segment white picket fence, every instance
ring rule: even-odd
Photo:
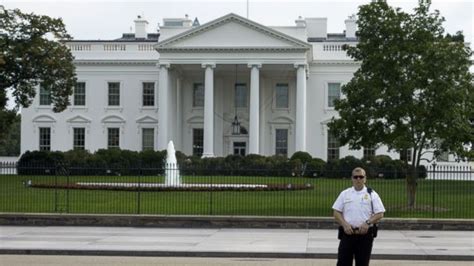
[[[16,163],[17,163],[19,158],[17,157],[4,157],[0,156],[0,175],[15,175],[17,174]]]

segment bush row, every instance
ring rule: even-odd
[[[380,155],[365,159],[358,159],[352,156],[348,156],[340,159],[327,162],[321,159],[312,157],[308,152],[295,152],[291,158],[280,156],[264,156],[251,154],[246,156],[230,155],[226,157],[202,158],[195,156],[189,156],[177,151],[176,156],[181,174],[185,175],[208,176],[222,175],[243,176],[289,176],[312,177],[324,177],[333,178],[350,177],[352,169],[356,167],[363,167],[367,172],[367,176],[390,179],[402,178],[406,176],[409,166],[400,160],[393,160],[388,156]],[[65,152],[49,152],[39,151],[27,152],[22,155],[18,163],[18,174],[23,175],[51,175],[58,174],[63,175],[67,174],[72,175],[159,175],[164,173],[166,151],[145,151],[139,152],[116,149],[102,149],[93,154],[83,150],[73,150]],[[422,165],[418,171],[419,178],[426,178],[426,169]]]

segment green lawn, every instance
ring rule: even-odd
[[[208,215],[244,215],[279,216],[332,216],[331,206],[340,191],[351,185],[351,180],[316,178],[318,179],[300,178],[240,177],[183,177],[184,183],[289,183],[298,184],[310,183],[314,185],[314,190],[291,191],[221,192],[144,192],[75,190],[30,188],[23,185],[22,181],[26,180],[41,183],[92,181],[97,182],[150,182],[159,183],[163,182],[163,177],[68,177],[42,176],[0,176],[0,212],[34,212],[47,213],[58,212],[81,213],[152,214]],[[405,180],[369,180],[369,186],[373,187],[381,196],[387,211],[385,217],[474,218],[474,208],[470,206],[474,199],[474,182],[466,181],[444,181],[418,180],[417,209],[411,210],[406,208]]]

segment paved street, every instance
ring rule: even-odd
[[[122,257],[90,256],[48,256],[38,255],[40,256],[31,255],[27,256],[23,255],[0,255],[0,265],[19,266],[44,266],[49,265],[53,266],[58,265],[78,266],[87,265],[115,266],[126,265],[166,265],[173,266],[196,265],[205,265],[209,266],[218,265],[252,265],[293,266],[335,266],[336,260],[332,259],[283,259],[261,258],[208,258],[186,257]],[[446,265],[461,266],[472,266],[472,262],[428,261],[373,260],[371,260],[371,266],[442,266]]]

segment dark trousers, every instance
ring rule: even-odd
[[[373,237],[370,231],[366,235],[347,235],[344,233],[341,234],[341,238],[338,250],[338,257],[337,266],[352,266],[353,260],[355,256],[356,266],[368,266],[369,264],[372,249],[373,241]]]

